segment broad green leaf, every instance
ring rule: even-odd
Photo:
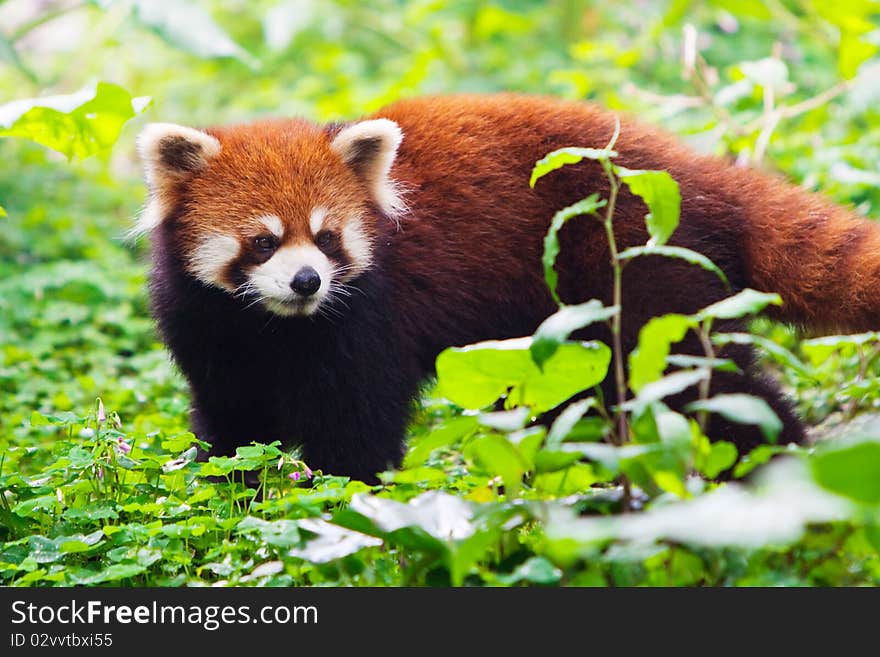
[[[532,418],[533,415],[528,407],[518,407],[511,410],[480,413],[478,417],[479,424],[508,433],[523,429]]]
[[[701,464],[700,470],[704,475],[710,479],[714,479],[723,471],[731,467],[736,461],[738,452],[734,444],[726,441],[718,441],[710,444],[710,451]]]
[[[290,555],[315,563],[325,563],[345,557],[367,547],[374,547],[382,545],[383,541],[379,538],[341,527],[319,518],[307,518],[296,521],[286,521],[295,523],[302,529],[314,535],[303,548],[296,547],[289,550]]]
[[[661,400],[669,396],[677,394],[707,378],[709,372],[703,368],[694,370],[683,370],[675,372],[655,381],[645,384],[641,389],[635,399],[624,404],[624,409],[637,410],[643,408],[648,404]]]
[[[838,58],[838,70],[842,78],[847,80],[855,77],[861,65],[876,55],[879,49],[877,44],[871,42],[862,35],[851,31],[846,30],[841,33]]]
[[[64,555],[60,549],[59,545],[55,540],[39,535],[32,535],[27,538],[28,553],[27,556],[37,563],[52,563],[62,559]]]
[[[594,194],[557,212],[552,219],[544,241],[544,250],[542,258],[545,280],[556,303],[561,304],[556,290],[558,277],[554,267],[560,248],[558,237],[558,232],[568,220],[574,217],[587,214],[595,214],[595,211],[606,204],[606,200],[599,200],[598,194]]]
[[[781,305],[782,301],[780,295],[773,293],[765,293],[747,288],[734,295],[711,305],[698,312],[695,316],[697,320],[702,321],[708,318],[725,319],[737,318],[760,312],[768,305]]]
[[[682,340],[694,323],[693,319],[687,316],[676,314],[670,314],[653,318],[640,329],[638,347],[629,354],[629,384],[631,389],[637,393],[646,385],[660,378],[666,368],[671,345]]]
[[[477,438],[469,443],[465,452],[481,470],[492,476],[500,476],[504,484],[506,495],[513,495],[521,488],[523,475],[529,469],[516,447],[504,437],[496,434],[492,434]]]
[[[667,171],[632,170],[617,166],[615,170],[621,181],[627,185],[632,193],[642,198],[649,210],[645,217],[650,239],[649,246],[661,246],[665,244],[679,225],[681,197],[678,184]]]
[[[858,442],[850,442],[843,446],[830,446],[817,452],[810,461],[814,478],[823,488],[861,503],[875,505],[880,504],[880,443],[876,440],[863,440]]]
[[[83,158],[106,152],[116,141],[124,124],[144,110],[150,99],[132,97],[126,90],[114,84],[99,82],[94,88],[81,91],[74,94],[14,101],[0,107],[0,136],[25,138],[60,152],[70,159]]]
[[[692,438],[691,425],[687,418],[676,412],[669,410],[662,404],[653,404],[653,413],[655,420],[658,434],[662,442],[671,445],[690,445]]]
[[[272,521],[268,521],[255,517],[249,516],[242,519],[236,526],[236,533],[245,533],[255,531],[259,534],[261,540],[271,546],[282,548],[288,548],[299,544],[301,539],[297,522],[293,520],[283,519]]]
[[[618,259],[623,261],[642,256],[659,256],[677,258],[699,266],[704,269],[713,273],[720,278],[726,287],[730,287],[729,282],[724,272],[707,257],[695,251],[683,247],[664,245],[657,246],[647,246],[633,247],[625,250],[618,255]]]
[[[373,495],[357,494],[351,500],[350,509],[367,518],[378,528],[384,532],[392,532],[409,527],[417,527],[436,539],[443,541],[462,540],[474,535],[473,512],[471,505],[458,497],[442,491],[434,490],[422,494],[406,503]]]
[[[718,395],[709,399],[692,402],[685,407],[689,411],[705,411],[719,414],[730,421],[742,424],[758,425],[768,442],[775,443],[778,435],[782,428],[782,423],[764,399],[751,395],[736,393]]]
[[[745,476],[757,467],[766,463],[775,455],[785,452],[785,447],[771,445],[761,445],[751,450],[748,454],[744,455],[736,465],[733,472],[734,478],[741,478]]]
[[[697,356],[677,354],[671,354],[666,358],[667,364],[680,368],[707,367],[718,371],[738,373],[742,373],[740,369],[733,360],[721,358],[710,358],[703,356]]]
[[[773,14],[767,3],[762,0],[714,0],[713,5],[723,8],[736,16],[746,16],[766,20],[773,18]]]
[[[71,578],[75,584],[83,586],[93,586],[98,584],[132,578],[141,574],[148,570],[145,566],[134,563],[125,563],[123,564],[113,564],[92,574],[87,574],[87,571],[79,570],[71,574]]]
[[[86,535],[79,534],[68,536],[61,536],[54,539],[61,552],[66,554],[83,552],[87,551],[102,541],[105,536],[103,530],[98,530]]]
[[[786,366],[796,370],[801,373],[808,376],[812,375],[811,369],[796,356],[792,352],[773,341],[763,336],[743,333],[714,333],[711,337],[712,342],[717,345],[722,346],[729,344],[741,344],[758,346],[772,356],[779,362]]]
[[[581,455],[573,452],[541,450],[535,455],[534,464],[534,468],[536,473],[542,474],[559,471],[569,467],[581,459]]]
[[[196,3],[176,0],[134,0],[134,14],[137,20],[154,31],[163,39],[175,47],[203,58],[234,58],[244,63],[253,69],[259,68],[259,61],[233,40],[224,29],[219,26],[210,15]]]
[[[521,582],[526,582],[549,585],[559,582],[562,577],[562,572],[553,565],[550,561],[543,557],[537,556],[530,558],[526,561],[518,566],[514,571],[509,574],[497,576],[497,580],[501,583],[509,586]]]
[[[619,312],[617,306],[606,307],[598,300],[594,299],[582,304],[561,307],[558,311],[544,320],[535,333],[530,350],[535,362],[540,368],[549,357],[553,355],[560,344],[573,332],[594,323],[608,320]]]
[[[554,449],[560,445],[578,422],[588,410],[595,407],[597,403],[596,399],[591,397],[586,399],[580,400],[567,406],[554,421],[546,437],[545,444],[548,449]]]
[[[434,450],[450,445],[458,441],[472,431],[478,426],[477,418],[472,416],[465,416],[452,419],[441,427],[424,436],[415,439],[410,442],[410,448],[404,459],[404,468],[411,468],[421,465],[425,462]]]
[[[616,152],[607,148],[603,149],[571,147],[554,150],[537,162],[533,168],[530,179],[530,187],[534,187],[536,182],[545,175],[566,165],[579,163],[582,159],[600,160],[612,158],[617,156]]]
[[[609,347],[597,342],[568,342],[560,345],[555,354],[544,363],[543,370],[539,370],[531,358],[531,338],[521,338],[512,340],[484,342],[462,348],[449,348],[438,356],[436,367],[438,381],[437,392],[463,408],[480,409],[493,403],[507,392],[511,405],[528,405],[537,413],[551,409],[583,390],[601,382],[607,373],[611,353]]]

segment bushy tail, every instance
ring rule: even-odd
[[[782,320],[823,332],[857,332],[880,329],[880,224],[857,216],[851,211],[833,204],[824,198],[769,178],[758,177],[742,171],[736,195],[746,211],[745,246],[752,287],[760,290],[778,292],[784,301],[778,315]]]

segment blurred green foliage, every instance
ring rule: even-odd
[[[706,483],[686,474],[692,469],[712,477],[734,462],[729,443],[709,444],[697,428],[666,414],[655,417],[654,442],[621,446],[604,445],[605,420],[587,415],[591,402],[571,406],[546,435],[515,410],[471,415],[429,392],[413,427],[405,466],[376,489],[315,472],[276,445],[243,447],[237,457],[196,464],[186,417],[187,391],[153,332],[145,294],[146,248],[123,239],[146,195],[132,145],[137,131],[148,119],[205,125],[296,114],[319,120],[357,117],[399,97],[430,93],[519,91],[593,100],[672,130],[695,148],[773,170],[880,219],[880,7],[870,0],[749,0],[596,2],[480,1],[114,0],[40,3],[0,0],[0,103],[82,93],[81,102],[53,110],[0,106],[0,253],[0,581],[20,585],[320,584],[643,585],[875,584],[880,581],[877,424],[872,410],[880,404],[876,334],[802,342],[790,329],[760,319],[751,335],[715,336],[717,341],[753,341],[763,348],[766,366],[785,382],[816,437],[847,435],[797,452],[796,466],[766,467],[754,489]],[[622,473],[643,484],[645,513],[619,516],[622,490],[607,483]],[[663,358],[653,360],[675,321],[645,335],[642,385],[662,374]],[[534,368],[527,343],[514,355],[528,380],[561,376]],[[746,456],[736,469],[742,475],[784,448],[767,445]],[[541,344],[549,365],[561,339],[558,326]],[[247,471],[260,480],[261,499],[236,480]],[[708,520],[730,516],[739,536],[726,535]],[[757,507],[775,521],[768,528],[748,513]],[[12,136],[35,140],[81,162]]]

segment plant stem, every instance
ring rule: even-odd
[[[603,223],[608,241],[613,275],[613,293],[612,304],[618,308],[618,312],[611,318],[612,344],[617,402],[616,417],[616,444],[623,444],[628,439],[628,427],[626,415],[623,409],[626,398],[626,381],[623,362],[622,331],[621,327],[622,301],[622,264],[618,257],[619,253],[613,231],[613,215],[619,188],[619,184],[609,161],[603,159],[602,164],[610,184],[610,191],[606,211],[605,221]]]
[[[617,403],[616,410],[616,430],[612,434],[616,445],[622,445],[628,441],[629,435],[627,416],[623,407],[626,400],[626,381],[623,358],[622,331],[622,272],[623,264],[619,258],[619,254],[613,230],[613,219],[619,188],[619,182],[609,159],[602,159],[601,163],[609,181],[610,189],[605,218],[603,223],[608,241],[613,277],[612,305],[618,309],[611,319],[612,345]],[[620,480],[622,491],[621,507],[623,512],[630,511],[632,498],[631,485],[627,476],[621,475]],[[611,143],[616,141],[617,131]]]
[[[699,383],[699,400],[704,401],[709,398],[712,373],[713,369],[711,363],[715,358],[715,352],[710,338],[712,322],[712,318],[708,318],[700,327],[698,335],[706,357],[710,359],[710,363],[706,365],[707,376]],[[698,424],[703,432],[705,433],[708,420],[708,412],[704,410],[700,410],[697,415]]]

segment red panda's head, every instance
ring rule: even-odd
[[[175,247],[185,267],[195,278],[279,315],[312,315],[344,289],[345,284],[370,267],[376,230],[374,207],[393,217],[402,207],[389,173],[402,137],[398,125],[386,118],[358,122],[333,131],[302,121],[270,121],[204,131],[171,124],[150,124],[137,139],[151,196],[135,230],[140,233],[148,232],[169,221]]]

